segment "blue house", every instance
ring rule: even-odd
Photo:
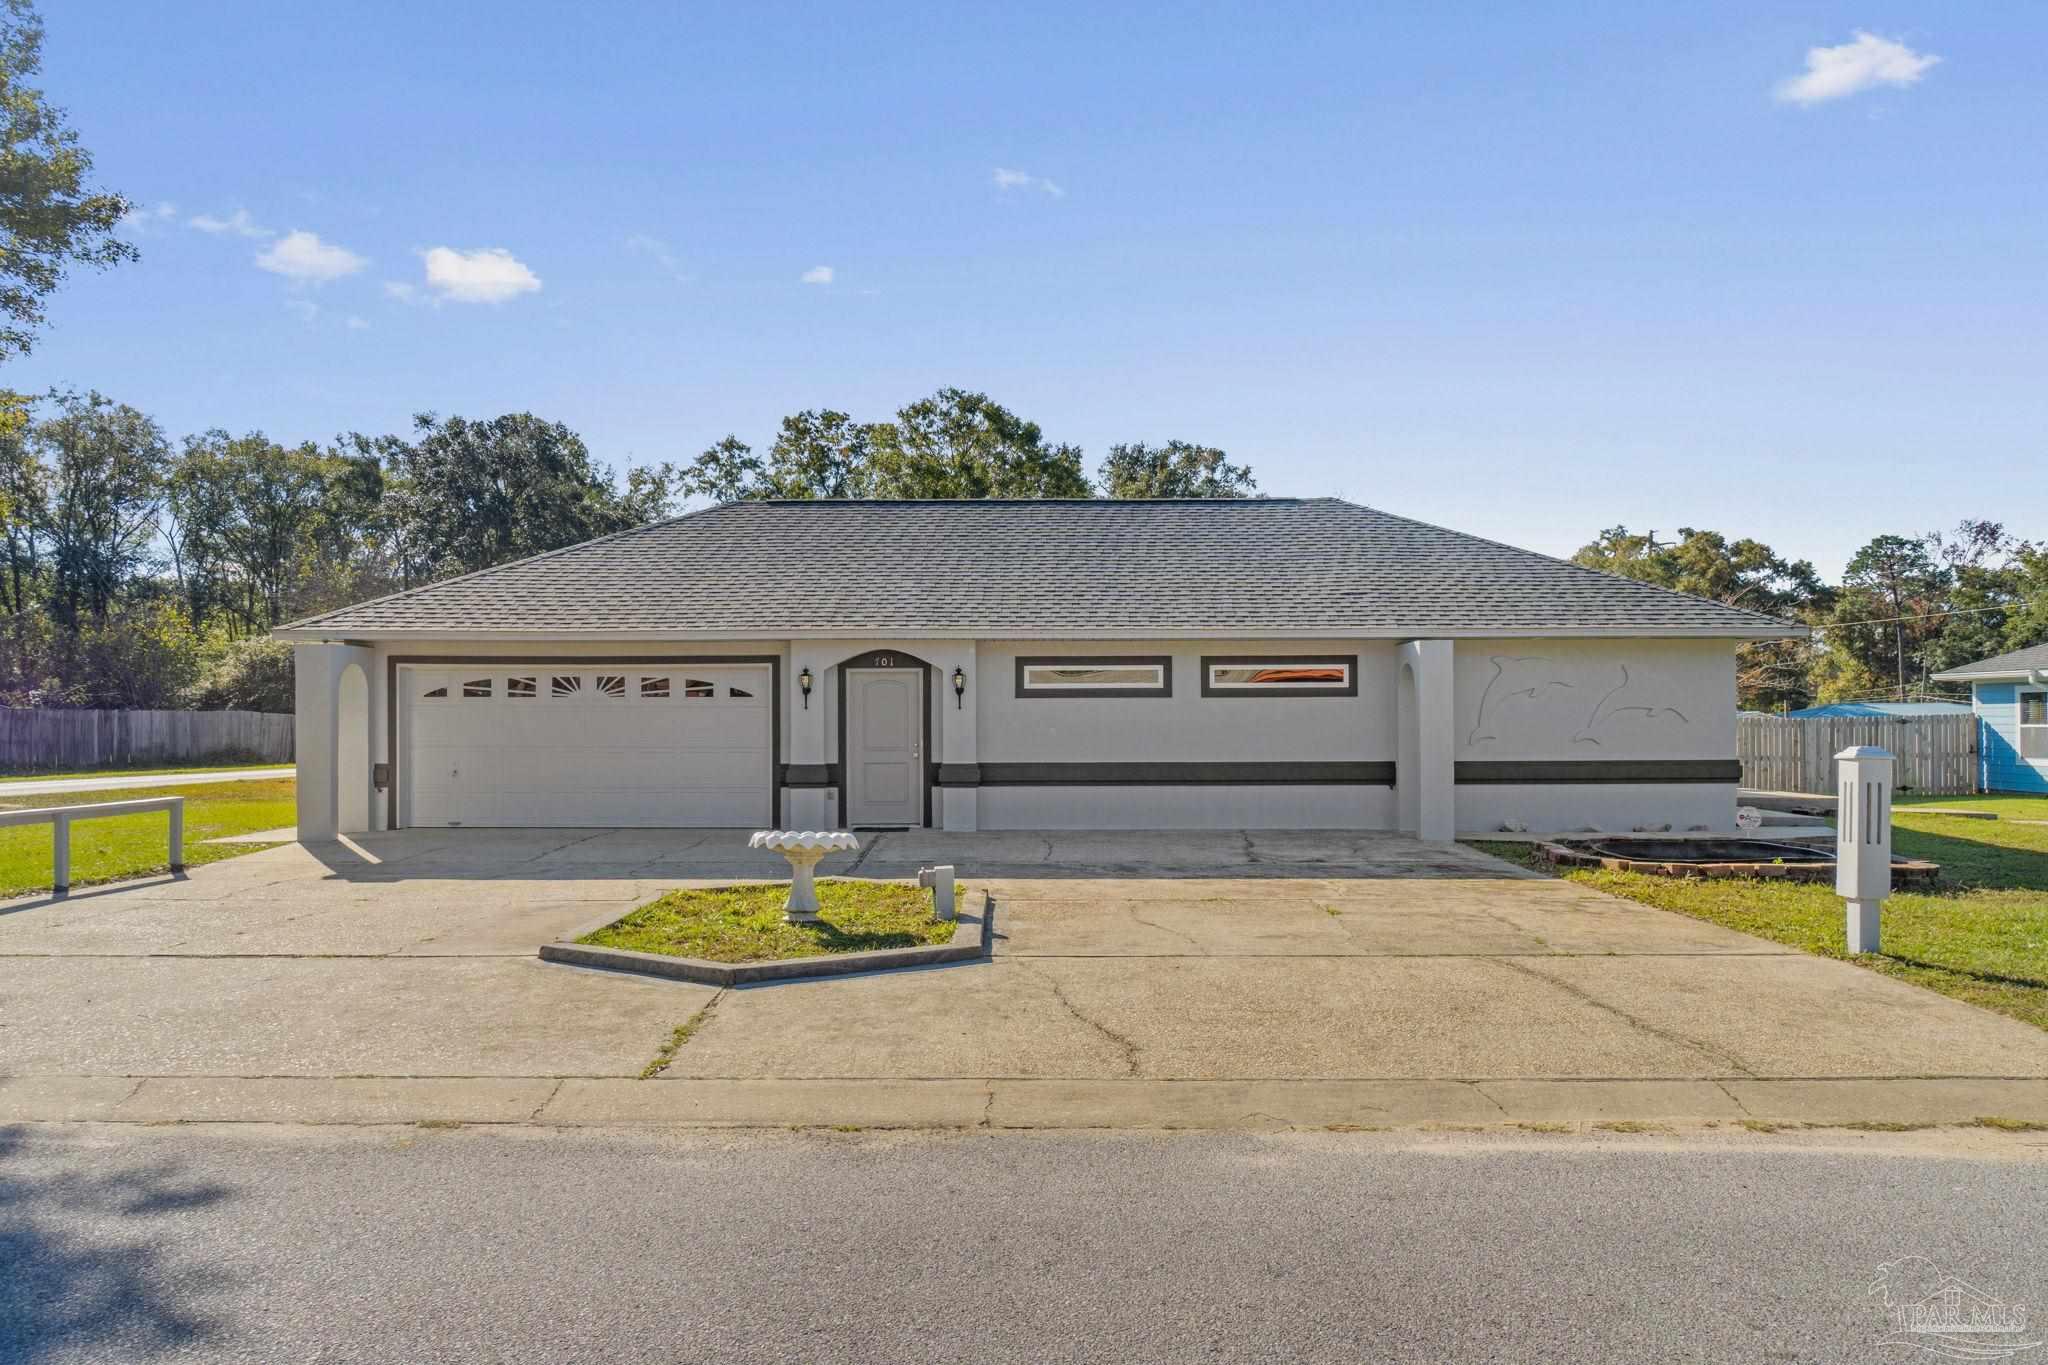
[[[1978,661],[1933,676],[1936,681],[1970,683],[1979,728],[1980,782],[1985,791],[2048,793],[2048,643]]]

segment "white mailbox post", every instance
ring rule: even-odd
[[[1838,753],[1837,866],[1836,892],[1846,900],[1847,949],[1851,954],[1880,951],[1880,906],[1891,890],[1892,835],[1891,806],[1893,755],[1882,748],[1857,746]]]

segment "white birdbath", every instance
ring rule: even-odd
[[[859,849],[857,837],[847,832],[787,831],[759,831],[752,835],[749,847],[770,849],[782,853],[792,868],[791,886],[785,905],[785,921],[791,923],[815,923],[819,921],[819,907],[814,880],[814,867],[827,853]]]

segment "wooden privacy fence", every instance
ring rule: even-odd
[[[1831,795],[1836,791],[1834,754],[1858,745],[1884,748],[1895,755],[1894,780],[1897,791],[1952,795],[1975,792],[1978,778],[1976,717],[1962,714],[1908,717],[1783,717],[1744,713],[1738,720],[1738,753],[1742,766],[1742,787],[1753,789]]]
[[[284,763],[294,760],[293,716],[248,711],[93,710],[0,708],[0,771],[75,770],[150,762],[175,763],[228,755]]]

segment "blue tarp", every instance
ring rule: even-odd
[[[1922,716],[1971,714],[1971,705],[1961,702],[1924,702],[1902,703],[1874,702],[1841,702],[1783,713],[1792,718],[1819,717],[1882,717],[1905,718]]]

